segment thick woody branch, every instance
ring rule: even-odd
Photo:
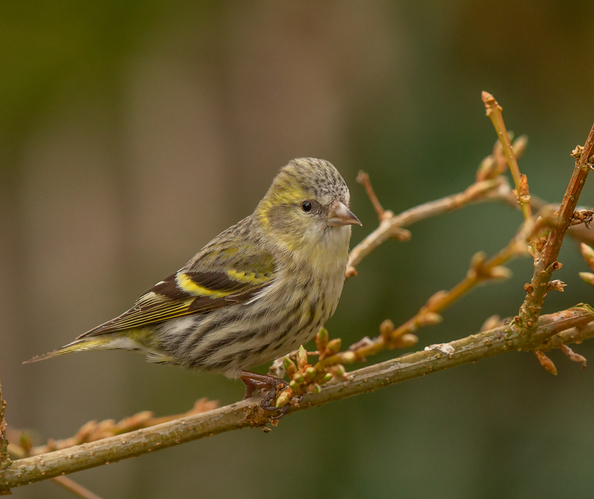
[[[45,445],[27,448],[27,457],[50,452],[127,433],[136,430],[153,426],[170,421],[210,411],[218,407],[218,402],[202,398],[195,402],[192,409],[182,414],[159,417],[155,417],[151,411],[143,411],[116,422],[114,420],[90,421],[83,425],[74,436],[61,440],[50,439]],[[22,435],[16,430],[11,431],[16,435],[10,436],[9,453],[18,453],[19,448],[17,442],[22,441]]]
[[[101,499],[101,498],[86,488],[66,476],[58,476],[50,479],[55,483],[67,490],[74,495],[82,499]],[[22,434],[21,436],[22,441],[20,446],[9,444],[9,453],[15,458],[21,459],[32,455],[30,442]],[[0,490],[0,495],[8,495],[6,490]]]
[[[543,343],[552,336],[570,328],[582,328],[594,319],[594,310],[585,304],[571,309],[541,317],[533,335],[524,335],[512,324],[503,326],[442,345],[437,348],[413,353],[352,372],[348,381],[328,384],[318,394],[305,394],[299,406],[291,406],[288,413],[295,412],[371,391],[404,381],[513,350],[531,350],[541,348]],[[94,442],[15,461],[0,476],[0,484],[5,490],[25,484],[95,467],[225,432],[248,427],[260,427],[269,422],[267,415],[254,400],[250,399],[211,411]],[[594,329],[587,334],[594,336]]]

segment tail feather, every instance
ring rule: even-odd
[[[104,348],[113,341],[113,337],[108,335],[104,337],[88,337],[76,340],[62,347],[44,354],[36,356],[31,359],[22,363],[25,364],[32,363],[72,352]]]

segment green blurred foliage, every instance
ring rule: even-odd
[[[586,138],[594,108],[591,22],[594,4],[584,1],[497,2],[473,1],[186,2],[111,0],[100,2],[8,2],[0,15],[0,245],[0,373],[8,403],[8,424],[36,430],[38,439],[67,437],[88,419],[121,418],[144,409],[161,415],[185,411],[202,395],[228,403],[242,397],[242,383],[146,364],[141,357],[123,351],[82,354],[24,367],[20,361],[58,346],[127,308],[140,293],[185,262],[202,244],[252,210],[278,168],[293,156],[321,156],[336,164],[351,187],[353,209],[365,226],[354,231],[353,245],[376,226],[375,214],[354,176],[360,168],[368,172],[384,206],[396,212],[463,189],[472,182],[478,162],[490,152],[496,136],[480,102],[480,90],[491,91],[502,105],[508,127],[531,138],[521,165],[533,193],[551,201],[561,199],[572,169],[571,149]],[[73,476],[103,497],[421,497],[587,497],[594,493],[589,463],[594,443],[592,376],[554,351],[559,377],[551,377],[530,354],[509,354],[289,417],[269,434],[253,431],[234,432]],[[359,276],[348,281],[336,316],[328,324],[329,333],[346,344],[377,333],[379,322],[388,317],[398,324],[411,317],[433,292],[453,286],[466,272],[471,256],[480,249],[491,255],[506,244],[521,222],[520,214],[500,205],[479,205],[414,225],[410,243],[387,242],[359,265]],[[488,315],[514,316],[533,268],[529,260],[512,262],[513,279],[481,287],[445,312],[443,324],[420,331],[420,347],[473,334]],[[552,294],[545,305],[548,312],[591,300],[592,292],[576,275],[586,268],[571,242],[562,250],[560,278],[569,284],[564,294]],[[64,497],[64,492],[49,482],[14,490],[14,497]],[[594,357],[594,344],[586,343],[575,348],[588,358]],[[592,185],[585,186],[582,203],[592,204]]]

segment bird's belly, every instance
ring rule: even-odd
[[[306,286],[294,286],[290,289],[276,289],[252,303],[232,305],[203,316],[190,316],[170,321],[162,326],[159,335],[161,347],[175,364],[202,371],[223,373],[229,377],[237,377],[240,371],[259,365],[285,355],[312,339],[334,312],[342,289],[342,280],[311,282]]]

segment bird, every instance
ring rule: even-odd
[[[336,310],[344,284],[352,225],[362,225],[350,209],[350,193],[346,183],[336,168],[329,161],[313,158],[297,158],[282,167],[253,213],[216,236],[179,270],[156,284],[137,299],[133,306],[122,314],[86,332],[67,345],[27,361],[34,362],[77,351],[112,349],[136,350],[144,353],[149,362],[179,366],[205,373],[219,373],[231,378],[239,378],[246,384],[246,398],[258,390],[270,389],[270,396],[283,381],[273,376],[253,373],[250,369],[288,354],[312,339]],[[267,404],[264,409],[274,410],[275,406]]]

